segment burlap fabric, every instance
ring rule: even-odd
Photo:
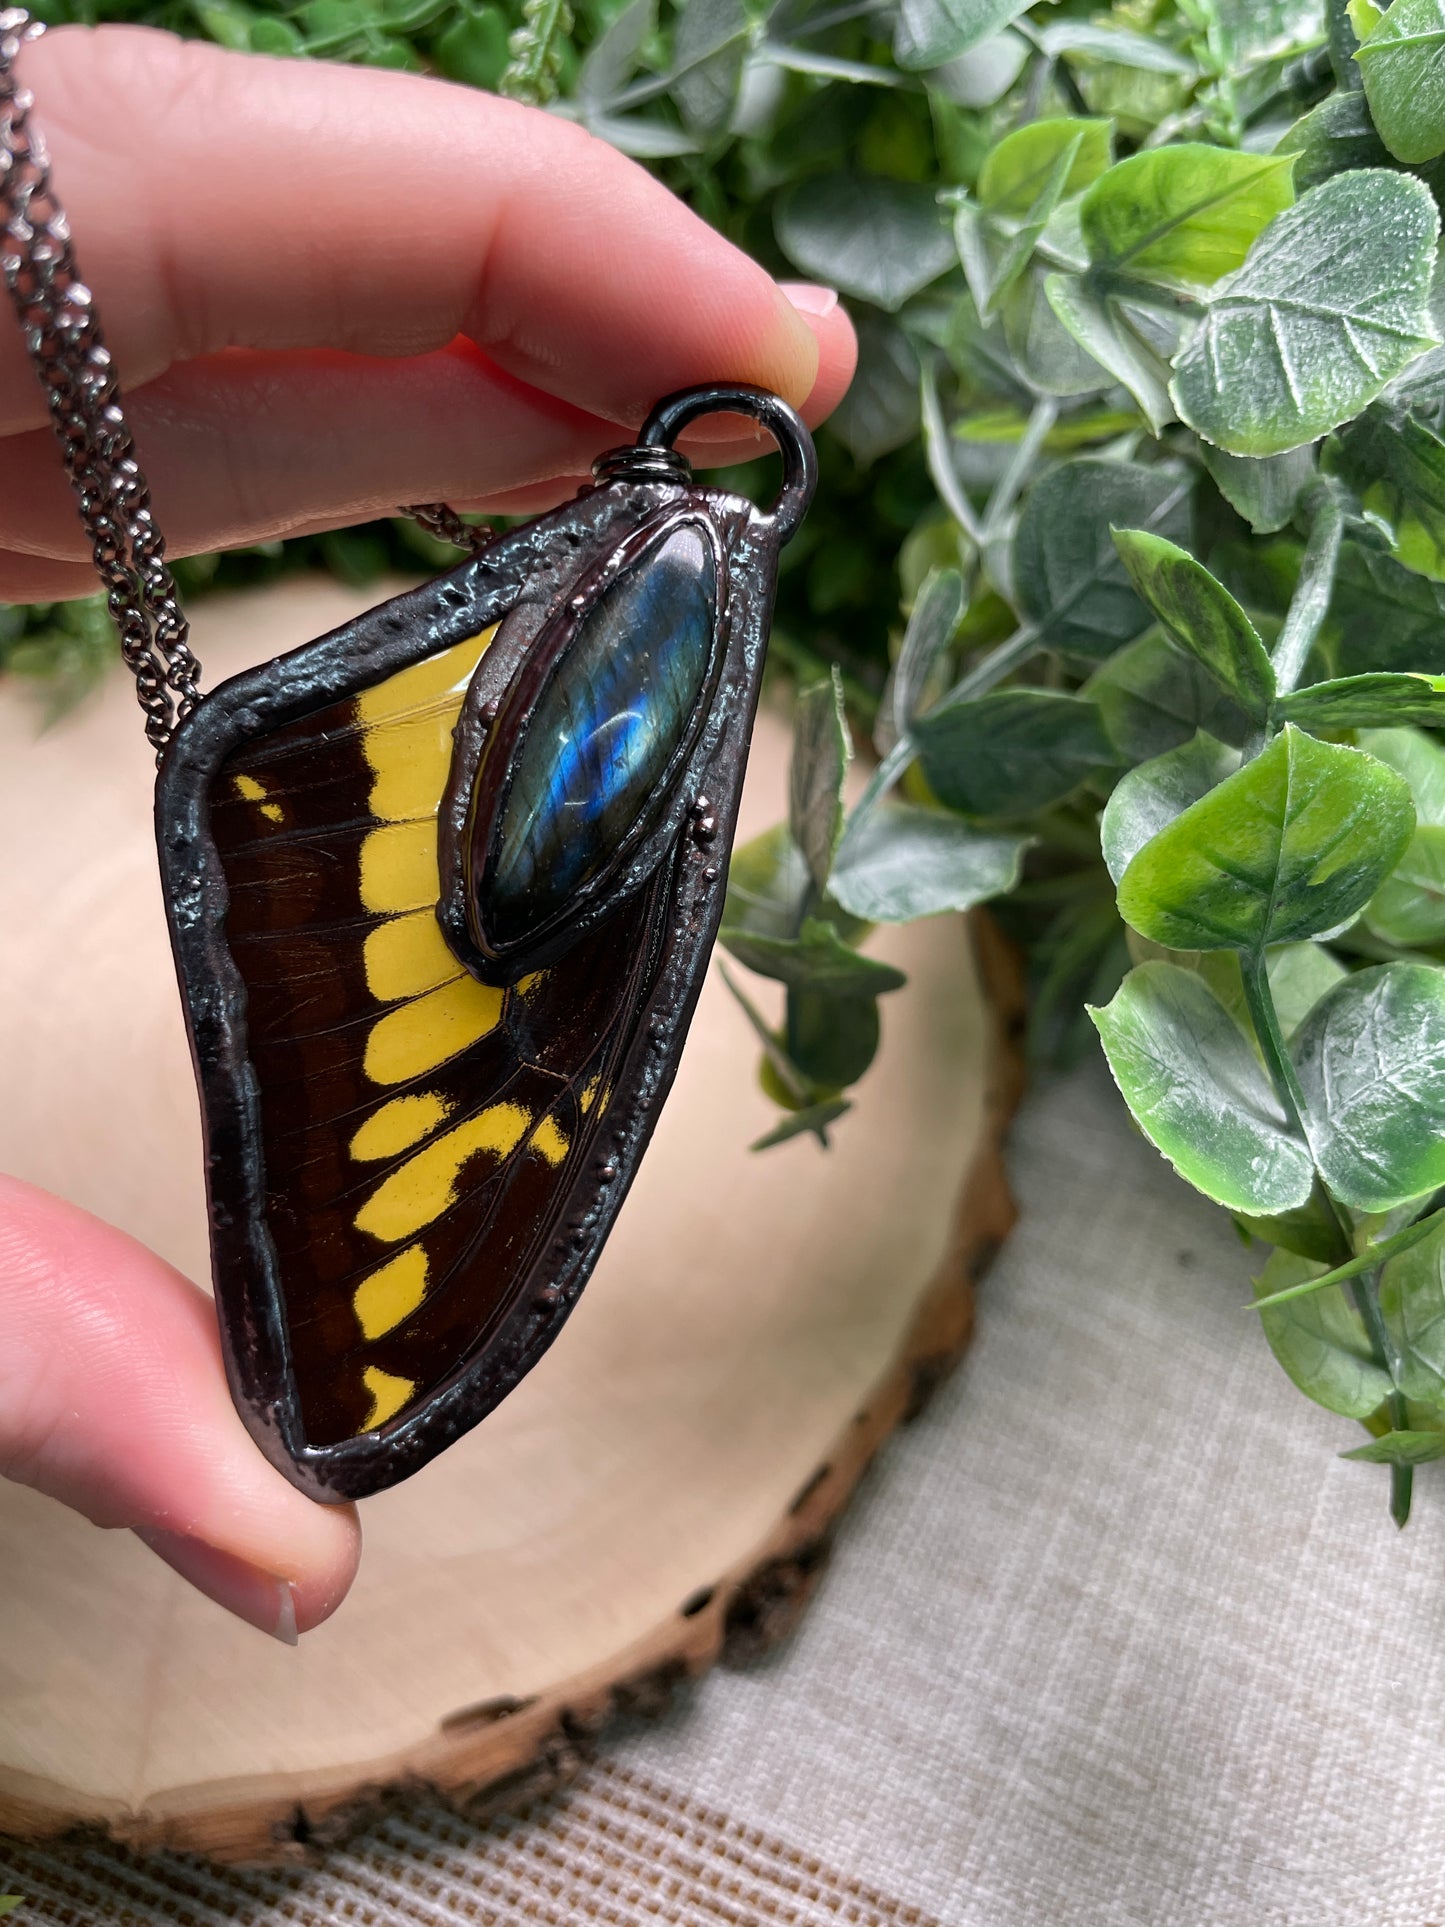
[[[423,1799],[399,1806],[313,1866],[242,1873],[160,1858],[137,1862],[99,1844],[0,1849],[0,1885],[29,1895],[20,1923],[219,1927],[477,1927],[481,1923],[814,1927],[814,1923],[967,1927],[1440,1927],[1445,1921],[1445,1520],[1434,1467],[1422,1473],[1416,1517],[1402,1538],[1387,1521],[1382,1475],[1335,1458],[1356,1435],[1304,1403],[1281,1379],[1244,1304],[1248,1261],[1225,1220],[1188,1194],[1136,1137],[1096,1067],[1033,1097],[1016,1131],[1014,1165],[1024,1221],[986,1285],[979,1338],[961,1373],[885,1454],[841,1532],[832,1568],[799,1634],[759,1667],[710,1679],[657,1726],[615,1737],[572,1789],[518,1819],[483,1827]]]

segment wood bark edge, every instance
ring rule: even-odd
[[[457,1710],[423,1743],[363,1768],[199,1784],[158,1796],[140,1812],[121,1805],[79,1812],[72,1789],[13,1777],[0,1788],[0,1834],[31,1840],[96,1832],[140,1854],[161,1849],[248,1864],[306,1859],[336,1843],[397,1801],[426,1789],[479,1817],[519,1808],[563,1785],[588,1761],[608,1727],[623,1716],[655,1717],[667,1708],[676,1690],[720,1662],[747,1663],[784,1638],[800,1620],[826,1563],[833,1533],[865,1470],[896,1427],[916,1416],[959,1361],[973,1333],[975,1287],[1017,1219],[1003,1161],[1003,1142],[1023,1089],[1024,990],[1019,955],[986,912],[969,919],[984,1006],[992,1022],[985,1063],[985,1114],[979,1147],[964,1176],[950,1248],[921,1294],[905,1337],[853,1418],[761,1543],[642,1638],[604,1663],[528,1701],[494,1700]]]

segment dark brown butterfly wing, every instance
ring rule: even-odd
[[[205,1104],[216,1283],[234,1391],[255,1436],[287,1475],[319,1497],[355,1497],[404,1477],[492,1408],[551,1342],[591,1270],[670,1083],[721,911],[722,879],[765,641],[774,547],[764,520],[740,500],[687,491],[715,526],[730,584],[721,671],[704,731],[681,780],[710,803],[705,826],[688,817],[647,878],[540,968],[498,987],[471,975],[440,927],[439,822],[463,700],[506,612],[522,637],[565,599],[583,561],[655,516],[680,490],[613,485],[503,541],[440,581],[371,612],[341,632],[217,690],[179,732],[162,771],[157,818],[176,949]]]

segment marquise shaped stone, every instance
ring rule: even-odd
[[[494,840],[494,857],[485,880],[485,924],[497,942],[513,945],[551,921],[609,862],[635,825],[657,813],[660,787],[704,695],[719,597],[713,548],[699,527],[685,523],[649,550],[605,588],[583,619],[539,696],[522,736]]]

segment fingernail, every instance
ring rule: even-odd
[[[802,313],[820,318],[829,314],[838,306],[839,298],[837,291],[831,288],[814,284],[784,282],[779,284],[792,306]]]
[[[294,1594],[290,1582],[195,1538],[163,1530],[135,1528],[137,1536],[188,1582],[234,1615],[289,1646],[297,1646],[299,1638]]]

